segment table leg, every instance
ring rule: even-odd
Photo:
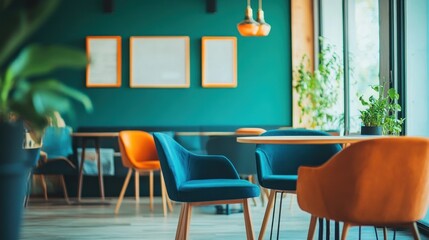
[[[101,199],[104,201],[105,199],[104,191],[103,176],[101,160],[100,149],[99,138],[95,138],[95,145],[97,156],[98,173],[99,183]]]
[[[81,151],[82,149],[81,156],[81,160],[79,168],[78,186],[77,199],[78,203],[81,199],[82,186],[83,176],[83,169],[85,158],[86,140],[87,139],[83,138],[81,140],[82,146]]]
[[[340,229],[340,225],[338,221],[335,221],[335,240],[339,240],[340,238],[339,234],[340,230],[339,227]]]

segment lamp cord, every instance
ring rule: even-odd
[[[262,0],[259,0],[259,8],[257,9],[262,10]]]

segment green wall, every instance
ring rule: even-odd
[[[68,0],[63,2],[55,13],[31,40],[43,43],[60,43],[79,47],[85,50],[85,37],[89,35],[118,35],[122,37],[122,88],[85,88],[85,71],[66,71],[55,73],[62,81],[88,94],[94,103],[94,113],[86,114],[80,106],[76,107],[77,116],[73,119],[67,119],[72,126],[154,126],[231,125],[291,125],[291,75],[290,26],[290,1],[276,0],[264,1],[266,21],[272,25],[272,31],[268,37],[260,38],[247,38],[239,36],[235,25],[243,19],[246,2],[242,0],[218,0],[217,12],[213,14],[205,13],[205,0],[114,0],[114,13],[103,13],[101,0]],[[154,89],[129,87],[129,36],[150,36],[173,36],[184,35],[190,37],[190,58],[191,66],[190,73],[191,87],[184,89]],[[224,88],[210,89],[201,87],[201,36],[237,36],[238,50],[238,88]],[[257,2],[253,1],[253,8],[256,16]]]

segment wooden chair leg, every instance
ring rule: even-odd
[[[420,240],[420,236],[418,228],[416,222],[412,223],[411,222],[410,226],[414,240]]]
[[[127,175],[125,180],[121,191],[120,194],[118,201],[115,208],[115,214],[118,214],[123,198],[125,194],[126,189],[129,183],[129,181],[131,177],[133,171],[134,170],[130,168],[128,171]]]
[[[153,213],[154,208],[153,205],[153,187],[154,189],[153,184],[153,173],[152,169],[149,173],[149,199],[150,205],[150,209]]]
[[[249,182],[254,183],[253,175],[248,175],[247,177]],[[252,198],[252,199],[254,206],[257,206],[257,203],[255,198]]]
[[[309,229],[308,234],[307,240],[313,240],[316,226],[317,222],[317,218],[318,219],[316,216],[312,215],[310,221]]]
[[[65,180],[63,175],[60,175],[60,179],[63,190],[65,200],[68,204],[70,202],[69,199],[67,189],[65,182]]]
[[[48,200],[47,186],[45,178],[43,174],[41,176],[40,174],[40,178],[41,182],[44,195],[44,199],[47,200]]]
[[[244,216],[246,231],[247,240],[254,240],[254,232],[252,223],[251,218],[250,212],[248,204],[248,200],[247,199],[243,199],[243,206]]]
[[[167,206],[166,201],[167,203],[166,189],[162,173],[160,170],[160,174],[161,190],[162,199],[163,211],[164,217],[168,216],[167,215]]]
[[[183,221],[186,206],[185,204],[182,204],[180,213],[179,217],[178,222],[176,233],[176,237],[175,238],[176,240],[180,240],[180,238],[182,235],[181,233],[182,229]]]
[[[192,212],[192,205],[189,203],[185,203],[188,205],[186,209],[186,216],[185,220],[186,220],[184,225],[183,234],[183,240],[184,240],[188,239],[188,235],[189,231],[191,218]]]
[[[342,233],[341,240],[346,240],[349,228],[350,228],[350,224],[346,223],[344,223]]]
[[[137,205],[139,202],[140,196],[140,192],[139,179],[140,175],[138,170],[135,170],[135,200]]]
[[[266,209],[261,227],[258,239],[261,240],[263,240],[264,236],[264,235],[266,228],[270,215],[273,206],[274,200],[274,199],[276,192],[275,190],[271,190]]]

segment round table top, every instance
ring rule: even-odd
[[[118,137],[119,135],[119,133],[117,132],[76,132],[71,134],[72,137]]]
[[[345,144],[354,143],[365,140],[380,138],[385,138],[389,136],[364,135],[354,135],[352,136],[265,136],[243,137],[238,137],[236,141],[241,143],[264,144]]]

